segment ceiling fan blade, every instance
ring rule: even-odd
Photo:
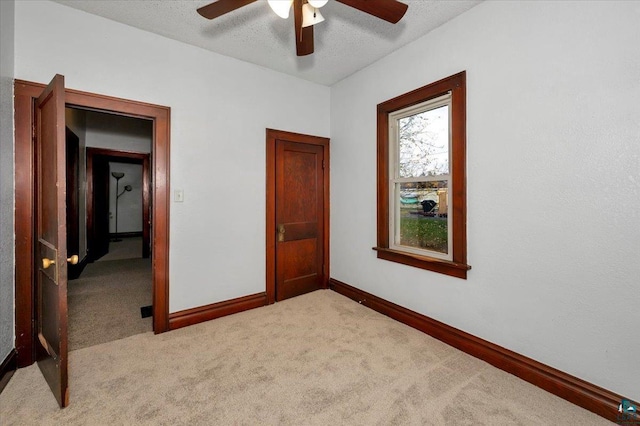
[[[395,0],[337,0],[337,1],[346,5],[357,9],[363,12],[367,13],[394,24],[398,22],[404,15],[408,7],[408,5]]]
[[[213,19],[247,5],[258,0],[217,0],[217,1],[197,9],[198,13],[205,18],[209,19]]]
[[[294,0],[293,6],[294,8],[294,18],[296,42],[296,48],[297,56],[303,56],[308,55],[314,52],[313,26],[302,27],[302,10],[303,0]]]

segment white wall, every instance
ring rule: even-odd
[[[16,5],[16,77],[27,80],[47,83],[56,72],[65,75],[67,87],[163,105],[171,106],[171,187],[184,190],[184,203],[171,203],[170,220],[170,308],[172,312],[265,291],[265,222],[263,208],[265,197],[265,127],[323,136],[329,136],[329,89],[253,65],[215,54],[47,1],[19,1]]]
[[[114,162],[109,162],[109,168],[110,178],[109,199],[110,221],[109,233],[116,233],[115,219],[116,211],[116,189],[122,194],[118,200],[118,233],[137,232],[143,232],[142,221],[142,165]],[[111,176],[111,172],[121,172],[125,174],[120,180],[116,188],[116,179]],[[126,185],[131,185],[131,191],[124,191]]]
[[[14,269],[14,156],[13,129],[13,88],[14,66],[14,1],[0,1],[0,364],[15,346],[14,341],[14,286],[15,282]]]
[[[128,151],[142,153],[147,153],[151,152],[151,148],[153,133],[153,121],[91,111],[87,111],[86,116],[87,146],[122,151]]]
[[[636,400],[640,400],[640,341],[637,337],[640,320],[640,100],[640,2],[485,2],[422,38],[333,86],[331,93],[332,190],[331,276],[401,305]],[[463,70],[467,70],[468,222],[468,259],[473,268],[467,281],[378,259],[371,247],[376,244],[376,104]]]

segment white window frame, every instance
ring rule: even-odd
[[[418,255],[453,261],[453,212],[449,197],[451,185],[452,149],[452,95],[449,93],[394,112],[389,115],[389,202],[388,206],[394,206],[389,209],[389,248]],[[400,197],[398,196],[400,184],[416,182],[432,182],[435,181],[447,181],[447,253],[413,247],[400,244]],[[400,177],[399,168],[399,120],[428,111],[439,108],[448,105],[448,163],[449,173],[433,176],[411,177]]]

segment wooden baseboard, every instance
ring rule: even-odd
[[[181,311],[169,314],[169,329],[172,330],[199,323],[228,315],[267,305],[267,294],[263,292],[230,300],[194,308]]]
[[[110,233],[109,235],[110,239],[119,238],[123,238],[142,237],[144,232],[140,231],[135,231],[133,232],[128,232]]]
[[[12,349],[0,366],[0,393],[4,390],[10,379],[16,370],[17,368],[17,361],[16,350]]]
[[[421,331],[469,354],[476,357],[564,399],[614,422],[619,421],[617,408],[623,397],[617,394],[497,345],[425,316],[334,279],[330,279],[330,289],[376,311]]]

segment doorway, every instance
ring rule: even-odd
[[[266,290],[268,303],[272,303],[319,289],[328,288],[329,268],[329,139],[325,138],[275,130],[267,129],[267,165],[267,197],[266,220],[267,225],[266,242],[267,249],[266,260],[267,267]]]
[[[34,120],[34,102],[46,86],[42,84],[18,80],[14,82],[15,103],[15,131],[16,211],[16,341],[17,361],[19,368],[31,365],[35,360],[35,341],[37,335],[34,329],[34,291],[35,261],[34,222],[33,218],[35,189],[33,132]],[[150,240],[152,269],[153,329],[155,333],[161,333],[168,330],[168,297],[169,177],[169,131],[170,109],[166,107],[90,93],[65,89],[65,105],[76,108],[150,120],[153,124],[153,158],[150,165],[151,173],[150,191],[153,202],[151,209],[152,222]]]
[[[93,262],[106,259],[111,260],[136,257],[149,258],[151,249],[150,238],[151,219],[150,166],[150,154],[146,153],[114,150],[110,149],[92,147],[86,149],[86,163],[87,249],[88,261]],[[114,255],[114,252],[129,241],[121,242],[125,239],[137,238],[141,240],[139,255],[131,256]],[[117,220],[120,216],[120,228]]]
[[[78,135],[81,156],[79,178],[82,183],[75,197],[83,209],[76,223],[82,232],[76,232],[75,253],[84,260],[81,274],[69,278],[67,285],[68,325],[68,351],[72,351],[146,332],[152,331],[151,305],[152,299],[150,248],[150,161],[152,157],[153,121],[70,107],[65,108],[65,124]],[[67,220],[67,234],[71,236],[74,230],[73,223]]]

